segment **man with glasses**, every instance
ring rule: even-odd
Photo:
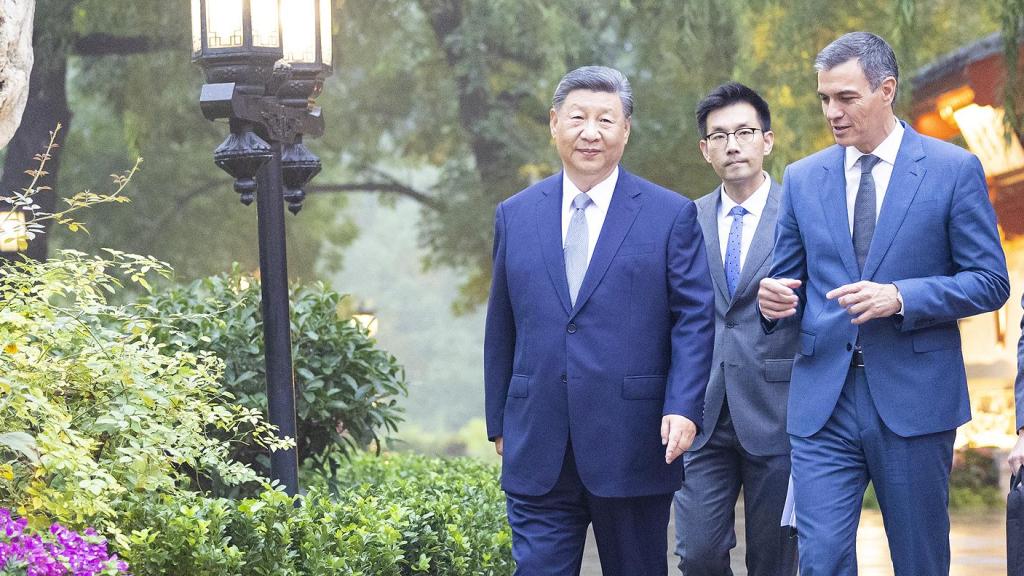
[[[981,163],[965,149],[920,134],[893,115],[899,71],[892,47],[877,35],[858,31],[842,36],[816,55],[818,97],[837,144],[792,164],[786,169],[771,276],[761,281],[759,303],[768,331],[795,320],[800,323],[800,344],[793,366],[788,419],[797,520],[800,536],[800,573],[804,576],[840,576],[857,574],[856,536],[864,491],[870,480],[877,494],[896,576],[936,576],[950,573],[948,486],[956,428],[971,418],[958,319],[1000,308],[1010,293],[1007,270]]]
[[[790,475],[789,442],[785,427],[789,380],[798,331],[793,321],[766,335],[762,329],[756,304],[758,283],[769,271],[781,189],[763,170],[763,159],[771,153],[774,141],[768,103],[753,90],[739,83],[727,83],[712,90],[696,107],[700,152],[722,180],[722,185],[696,202],[715,291],[716,337],[711,375],[705,397],[704,427],[684,459],[686,475],[683,487],[675,494],[676,550],[685,576],[720,576],[730,574],[730,550],[736,545],[734,511],[741,488],[744,494],[746,565],[749,576],[783,576],[783,566],[795,566],[795,547],[780,540],[780,523]]]

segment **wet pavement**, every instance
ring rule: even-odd
[[[1006,572],[1005,549],[1005,519],[1003,511],[997,510],[992,512],[954,514],[951,518],[951,576],[1004,576]],[[859,576],[892,576],[893,572],[889,560],[889,553],[881,517],[877,511],[864,510],[858,534],[858,554]],[[732,568],[735,576],[747,576],[743,561],[744,548],[742,522],[742,501],[737,509],[737,545],[732,554]],[[586,576],[602,576],[596,548],[592,536],[588,540],[581,575]],[[670,550],[668,557],[670,574],[679,574],[677,567],[678,559]],[[674,525],[670,523],[668,536],[670,547],[674,546]]]

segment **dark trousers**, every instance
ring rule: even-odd
[[[580,481],[571,448],[567,447],[565,460],[557,483],[549,493],[541,496],[529,496],[507,493],[508,518],[513,534],[512,551],[517,567],[515,576],[567,576],[579,574],[582,561],[588,525],[592,523],[604,576],[667,576],[667,532],[672,494],[627,498],[606,498],[592,495]]]
[[[685,576],[731,576],[730,552],[736,545],[734,512],[741,487],[744,495],[746,563],[748,576],[784,576],[782,566],[792,566],[795,575],[795,543],[781,538],[780,522],[787,492],[790,470],[790,455],[758,456],[749,453],[741,446],[734,429],[728,404],[724,402],[719,420],[708,442],[697,451],[685,455],[686,476],[682,489],[675,494],[676,554],[680,557],[679,568]]]
[[[857,574],[856,536],[864,492],[869,481],[873,482],[880,506],[896,576],[931,576],[948,575],[950,562],[948,503],[948,486],[955,430],[913,437],[901,437],[886,427],[877,413],[863,367],[851,368],[834,412],[822,430],[807,438],[791,436],[793,476],[799,537],[801,576],[844,576]]]

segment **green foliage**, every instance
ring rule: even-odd
[[[363,448],[396,430],[402,416],[397,400],[407,392],[403,371],[393,356],[377,347],[375,341],[351,319],[342,296],[320,282],[290,286],[292,357],[295,376],[299,461],[335,450]],[[163,319],[163,325],[150,332],[154,340],[191,353],[211,353],[224,360],[223,387],[246,409],[266,412],[267,406],[260,282],[239,272],[236,266],[233,273],[198,280],[186,286],[162,291],[141,301],[153,315]],[[236,445],[233,457],[261,468],[267,466],[265,451],[256,446]]]
[[[48,262],[13,262],[0,269],[0,434],[0,501],[38,526],[55,519],[73,526],[111,520],[113,499],[132,493],[177,493],[199,477],[213,477],[229,485],[261,480],[255,471],[228,457],[231,442],[253,442],[262,446],[279,446],[258,411],[233,405],[219,387],[222,363],[210,353],[169,352],[147,334],[153,324],[133,307],[112,304],[108,299],[131,283],[146,286],[146,276],[167,276],[171,270],[155,259],[111,251],[103,258],[66,250]],[[220,432],[216,438],[207,433],[210,428]],[[243,422],[249,433],[239,431]]]
[[[238,501],[205,498],[198,495],[175,499],[134,496],[119,503],[126,536],[117,552],[128,561],[137,576],[327,575],[338,574],[373,576],[399,575],[492,576],[511,574],[510,535],[504,511],[504,498],[497,481],[498,468],[467,460],[442,460],[413,456],[386,455],[378,458],[364,453],[347,460],[344,470],[328,480],[334,496],[326,497],[327,483],[296,502],[280,492],[268,491],[255,498]]]

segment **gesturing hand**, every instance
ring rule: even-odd
[[[775,279],[771,278],[764,278],[760,281],[758,295],[758,302],[761,313],[769,320],[777,320],[791,316],[796,313],[797,306],[799,299],[794,291],[802,285],[800,280],[784,278]]]
[[[670,414],[663,416],[661,428],[661,440],[666,449],[665,460],[669,465],[691,446],[696,434],[696,426],[692,421],[681,415]]]
[[[888,317],[898,313],[901,307],[898,297],[898,288],[893,284],[880,284],[868,281],[860,281],[855,283],[844,285],[827,293],[825,298],[834,299],[853,317],[852,323],[859,325],[873,319]]]

